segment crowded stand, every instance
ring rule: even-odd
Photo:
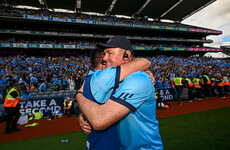
[[[191,26],[179,23],[172,23],[157,21],[158,20],[150,21],[149,20],[142,18],[122,18],[114,16],[110,16],[92,15],[80,13],[69,13],[59,12],[44,10],[37,10],[27,9],[13,8],[9,8],[7,9],[3,9],[0,11],[0,15],[5,16],[12,16],[21,17],[24,15],[42,16],[51,17],[63,18],[78,19],[94,21],[113,22],[130,24],[145,25],[167,26],[171,27],[175,27],[194,28],[199,28],[197,27]]]
[[[182,99],[191,101],[205,97],[216,96],[223,98],[229,93],[229,84],[230,64],[229,60],[216,59],[201,57],[208,51],[221,51],[221,49],[204,47],[203,43],[212,43],[213,41],[206,38],[209,35],[218,35],[222,32],[209,29],[182,24],[178,22],[171,23],[158,20],[152,20],[145,17],[123,18],[115,16],[95,15],[80,13],[67,13],[44,10],[21,9],[8,7],[0,10],[0,15],[3,21],[0,25],[0,46],[1,50],[0,63],[0,98],[2,103],[14,86],[20,85],[20,93],[22,93],[22,99],[28,99],[30,102],[21,102],[21,114],[30,114],[37,110],[42,111],[42,109],[54,111],[70,98],[73,98],[91,69],[89,53],[96,49],[96,44],[105,42],[110,38],[116,35],[122,35],[127,37],[131,41],[135,56],[147,58],[151,63],[150,70],[155,78],[155,87],[156,91],[155,96],[157,103],[176,100],[182,105]],[[35,106],[42,101],[47,101],[46,108]]]
[[[92,41],[76,40],[70,41],[68,40],[64,41],[64,39],[60,40],[50,40],[52,39],[46,40],[33,40],[33,38],[30,38],[30,40],[26,39],[19,38],[17,39],[13,37],[14,38],[6,39],[2,39],[1,38],[0,43],[13,43],[30,44],[47,44],[64,45],[80,45],[85,46],[96,45],[97,42]],[[164,47],[181,48],[201,48],[201,46],[199,45],[187,45],[180,43],[157,43],[153,44],[141,43],[134,43],[136,44],[132,44],[132,46],[145,47],[160,47],[158,48]]]
[[[0,60],[1,65],[0,68],[0,80],[1,92],[4,96],[10,87],[16,83],[24,86],[22,93],[32,93],[32,97],[36,96],[40,93],[45,92],[49,97],[53,93],[64,92],[73,95],[75,91],[79,88],[83,81],[85,76],[90,70],[90,66],[89,57],[85,55],[80,55],[76,57],[46,57],[29,57],[23,56],[17,55],[19,56],[1,57]],[[181,76],[183,79],[186,75],[192,80],[196,77],[202,79],[202,75],[206,75],[210,78],[217,78],[217,76],[225,77],[229,81],[230,68],[230,64],[229,60],[219,60],[210,58],[202,57],[198,58],[192,57],[185,58],[172,56],[168,57],[161,55],[160,56],[150,57],[146,58],[152,62],[152,64],[149,69],[154,75],[156,79],[155,85],[156,89],[169,88],[175,88],[174,78]]]
[[[0,58],[1,68],[1,78],[0,82],[1,86],[1,92],[5,93],[13,84],[17,83],[27,86],[25,91],[33,93],[35,95],[40,93],[38,92],[55,91],[63,91],[67,89],[70,91],[71,95],[75,93],[74,89],[78,89],[82,82],[85,74],[89,71],[89,58],[85,56],[80,56],[76,58],[74,57],[69,58],[61,57],[57,58],[45,57],[36,58],[38,57],[29,57],[19,56],[15,57],[4,57]],[[74,81],[74,88],[72,87]],[[70,90],[73,90],[72,94]]]

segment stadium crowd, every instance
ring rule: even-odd
[[[74,57],[67,58],[63,57],[54,58],[48,57],[33,57],[15,56],[10,57],[1,57],[0,60],[1,65],[0,68],[0,75],[1,73],[0,82],[1,92],[4,91],[4,95],[7,91],[7,89],[16,83],[26,85],[27,89],[34,90],[39,90],[40,92],[45,91],[49,88],[56,90],[65,90],[66,86],[71,86],[70,89],[74,89],[72,87],[73,83],[75,89],[79,88],[84,78],[84,76],[89,70],[89,58],[85,56],[80,56],[76,58]]]
[[[13,43],[30,44],[47,44],[64,45],[78,45],[85,46],[96,45],[97,42],[91,41],[84,41],[79,40],[69,41],[64,41],[64,39],[60,40],[30,40],[32,39],[28,40],[24,39],[11,38],[9,39],[2,39],[1,38],[0,43]],[[198,45],[186,45],[179,43],[169,43],[171,44],[161,43],[150,44],[142,43],[136,43],[131,46],[149,47],[163,47],[180,48],[194,48],[201,47]]]
[[[65,57],[27,57],[19,55],[18,56],[4,57],[0,57],[0,84],[1,92],[6,92],[8,88],[12,86],[15,83],[23,84],[28,88],[26,89],[41,91],[39,92],[45,91],[49,88],[57,91],[60,90],[65,90],[67,86],[71,85],[70,89],[73,89],[73,83],[74,85],[74,89],[78,89],[84,79],[84,76],[90,71],[90,66],[89,57],[84,55],[80,55],[76,57],[73,56],[69,58]],[[187,73],[187,75],[192,81],[195,76],[202,79],[202,75],[205,74],[211,79],[220,75],[223,77],[226,76],[229,81],[230,67],[230,62],[227,60],[218,60],[210,58],[202,57],[198,58],[192,57],[185,58],[172,56],[168,57],[161,55],[160,56],[150,57],[146,57],[153,63],[148,70],[152,71],[156,79],[155,87],[159,89],[162,88],[166,88],[175,87],[173,83],[174,78],[179,77],[179,76],[184,77]]]
[[[157,20],[151,21],[144,18],[137,18],[139,17],[133,18],[124,18],[114,16],[94,15],[79,13],[69,13],[59,12],[44,10],[34,10],[30,9],[10,8],[6,8],[8,9],[4,9],[0,10],[0,15],[14,16],[21,17],[24,15],[44,16],[49,17],[65,18],[74,19],[78,19],[94,21],[110,22],[123,23],[128,24],[147,25],[163,26],[176,27],[192,28],[196,28],[198,27],[190,26],[178,23],[174,23],[162,22]]]

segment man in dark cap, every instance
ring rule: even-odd
[[[20,117],[19,106],[19,101],[28,101],[28,99],[26,99],[22,98],[20,92],[19,93],[20,87],[21,86],[17,83],[13,85],[13,86],[8,93],[5,99],[4,105],[6,114],[7,114],[6,125],[5,133],[8,134],[12,134],[13,132],[20,131],[21,129],[17,127],[17,123]]]
[[[148,68],[150,64],[150,62],[146,59],[140,58],[136,58],[132,61],[129,63],[124,64],[118,67],[112,67],[105,69],[106,67],[106,61],[103,60],[104,54],[104,49],[100,50],[100,48],[96,49],[98,50],[93,50],[90,55],[91,69],[88,74],[85,78],[85,80],[83,92],[84,96],[94,102],[101,104],[105,103],[106,101],[112,93],[109,93],[113,91],[111,91],[105,92],[107,88],[113,89],[110,85],[114,84],[115,79],[113,78],[115,74],[116,74],[121,77],[118,77],[121,81],[127,76],[132,73],[140,70],[144,70]],[[83,114],[81,114],[79,118],[80,125],[84,131],[88,134],[87,139],[87,149],[92,150],[102,149],[107,150],[120,150],[119,140],[118,135],[117,129],[117,125],[116,123],[110,126],[104,130],[95,130],[92,126],[91,130],[85,127],[86,121],[85,123],[86,118],[83,118]],[[116,68],[121,68],[119,69],[120,74],[116,73]],[[108,85],[108,81],[110,82]],[[86,122],[90,123],[89,121]]]

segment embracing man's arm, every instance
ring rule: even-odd
[[[123,81],[127,76],[137,71],[145,71],[150,67],[151,63],[150,61],[144,58],[134,58],[133,60],[127,63],[121,65],[120,80],[118,81]]]

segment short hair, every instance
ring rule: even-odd
[[[90,58],[91,68],[94,69],[98,67],[100,63],[100,60],[103,59],[104,56],[104,52],[101,50],[92,50],[90,56]]]

